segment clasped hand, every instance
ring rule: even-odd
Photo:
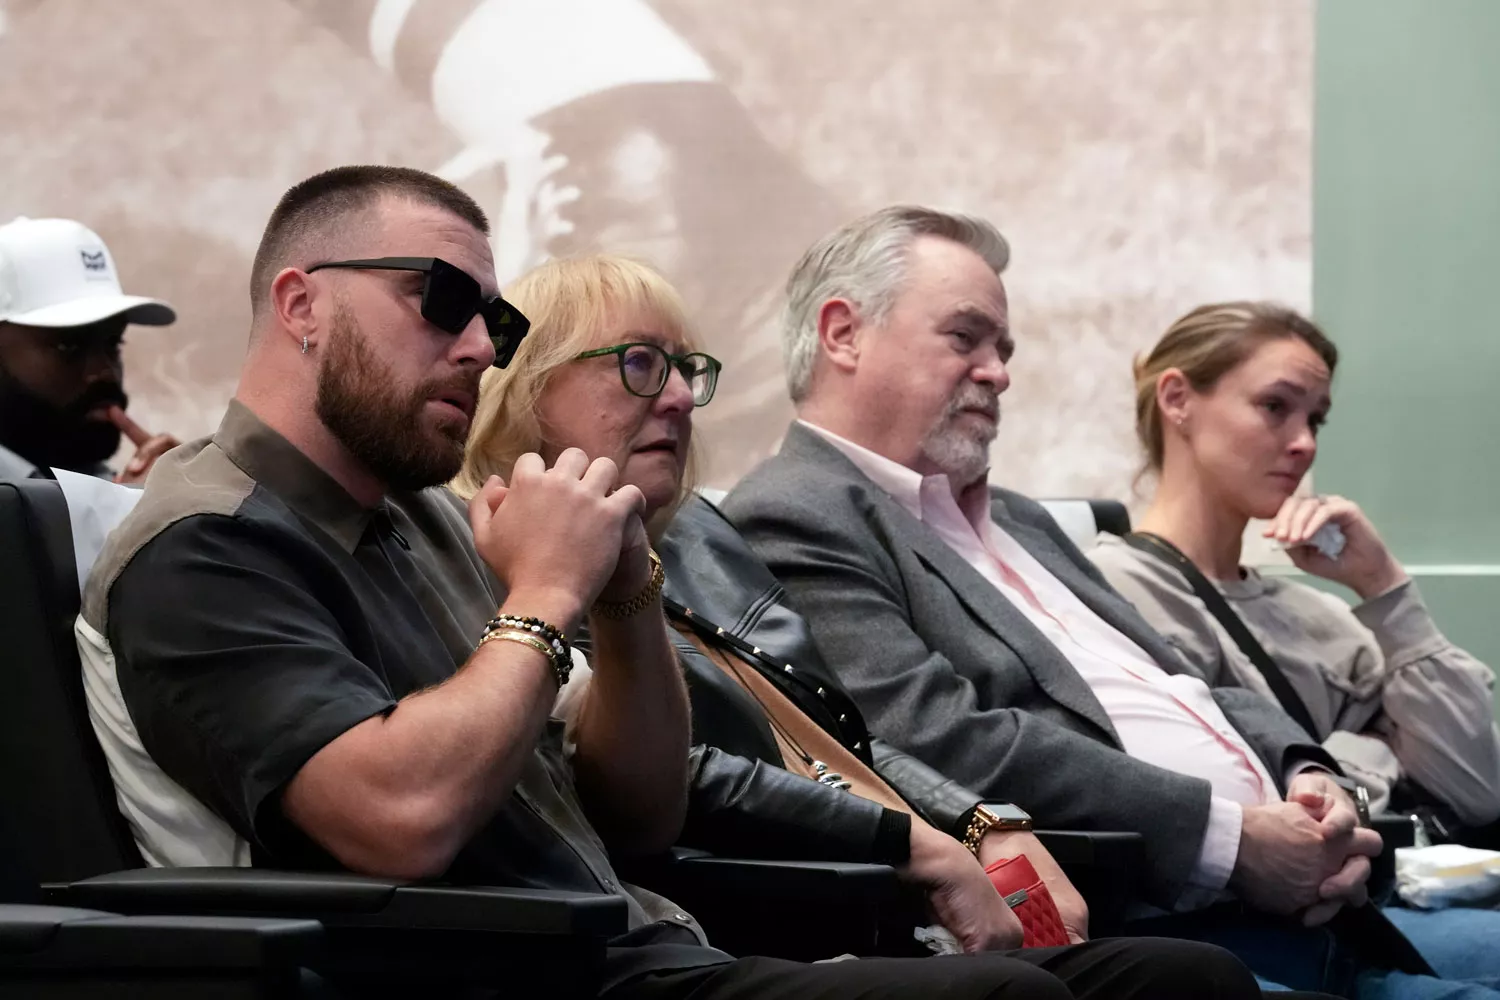
[[[616,465],[606,457],[590,461],[583,451],[571,447],[560,454],[550,470],[540,455],[529,452],[516,460],[508,483],[492,475],[470,501],[468,513],[477,551],[508,591],[508,604],[515,603],[519,613],[556,617],[552,624],[571,632],[595,600],[627,600],[649,584],[648,542],[642,520],[645,498],[634,485],[619,485]]]
[[[1292,780],[1285,802],[1245,809],[1239,857],[1231,884],[1247,902],[1266,912],[1289,915],[1299,913],[1305,926],[1316,926],[1329,920],[1343,905],[1360,906],[1368,899],[1367,884],[1371,869],[1369,859],[1379,854],[1383,845],[1377,832],[1359,826],[1357,810],[1347,793],[1324,772],[1303,772]]]

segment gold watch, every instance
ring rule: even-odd
[[[981,804],[975,806],[964,837],[964,844],[977,858],[984,835],[992,831],[1032,831],[1033,821],[1029,814],[1017,806],[1003,803]]]
[[[652,566],[650,579],[646,587],[634,597],[627,601],[619,602],[610,602],[596,601],[590,609],[592,615],[611,620],[622,620],[632,617],[645,609],[661,595],[665,580],[665,574],[662,562],[654,549],[648,549],[648,556]]]

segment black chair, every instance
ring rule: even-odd
[[[52,481],[0,482],[0,633],[8,641],[2,676],[12,697],[0,701],[0,784],[22,868],[42,884],[47,902],[134,914],[288,917],[320,921],[326,943],[315,969],[337,982],[353,981],[368,986],[417,982],[425,986],[512,982],[518,969],[544,970],[551,993],[590,994],[601,969],[606,939],[626,930],[625,902],[612,896],[483,886],[439,886],[337,873],[302,873],[242,868],[146,869],[119,809],[106,761],[89,724],[73,627],[80,605],[70,524],[62,490]],[[803,942],[750,919],[732,896],[739,890],[758,907],[792,902],[809,907],[834,883],[851,888],[851,899],[871,903],[901,895],[893,870],[885,866],[743,861],[680,852],[647,866],[663,885],[687,889],[679,903],[701,899],[707,909],[706,929],[759,953],[798,957]],[[879,946],[872,929],[853,927],[845,949],[871,954]]]
[[[1121,535],[1129,533],[1131,526],[1129,512],[1125,505],[1119,501],[1104,499],[1063,498],[1050,498],[1039,501],[1075,543],[1081,548],[1086,548],[1096,534],[1102,532]]]
[[[41,1000],[82,1000],[86,998],[211,998],[215,1000],[254,1000],[319,995],[316,980],[309,982],[305,967],[316,955],[323,928],[316,921],[262,918],[151,916],[126,916],[85,909],[5,903],[0,906],[0,996]]]
[[[92,997],[160,997],[188,995],[227,1000],[320,995],[305,969],[322,944],[322,927],[316,921],[261,918],[154,916],[125,917],[97,910],[41,905],[41,888],[25,873],[6,815],[0,813],[0,996],[57,1000]]]
[[[761,954],[798,961],[816,961],[847,953],[861,956],[925,954],[912,937],[912,928],[928,922],[920,894],[899,883],[890,867],[870,864],[722,858],[691,849],[676,848],[667,857],[633,862],[621,869],[625,877],[673,899],[694,915],[714,946],[737,955]]]

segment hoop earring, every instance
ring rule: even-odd
[[[309,352],[309,341],[307,336],[302,337],[301,352],[304,356]]]

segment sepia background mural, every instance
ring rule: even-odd
[[[1309,305],[1312,11],[1306,0],[935,0],[903,5],[866,0],[268,0],[0,0],[0,215],[66,215],[86,221],[110,243],[128,289],[165,297],[180,309],[176,327],[130,331],[126,383],[139,421],[187,439],[213,429],[234,386],[249,317],[245,286],[258,232],[280,192],[309,173],[343,162],[392,162],[435,170],[468,188],[493,215],[502,280],[547,257],[596,247],[630,252],[657,262],[684,292],[710,350],[727,363],[719,395],[698,419],[711,485],[726,486],[775,447],[788,419],[774,320],[784,274],[807,243],[851,215],[900,200],[983,213],[1007,232],[1015,250],[1008,278],[1018,349],[991,478],[1035,495],[1129,495],[1139,462],[1130,427],[1130,359],[1188,307],[1218,297],[1267,297]]]

